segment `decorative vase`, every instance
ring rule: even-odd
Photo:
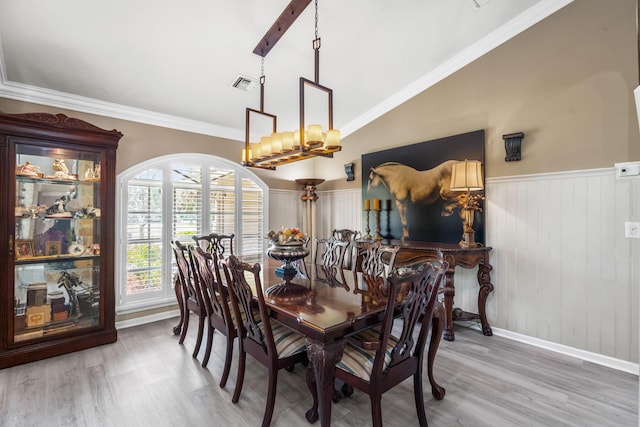
[[[303,246],[305,242],[289,242],[282,244],[273,244],[267,251],[267,255],[271,258],[282,262],[281,266],[275,269],[276,275],[285,279],[282,283],[272,286],[265,291],[265,296],[273,300],[277,300],[281,302],[288,302],[295,304],[306,299],[309,289],[302,285],[290,282],[298,272],[297,268],[291,264],[304,258],[309,254],[309,250]]]

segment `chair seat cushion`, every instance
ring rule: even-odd
[[[306,342],[304,336],[301,335],[277,321],[271,319],[272,330],[277,353],[278,353],[278,358],[283,358],[302,352],[306,351]]]
[[[376,353],[376,350],[366,350],[348,341],[347,341],[341,361],[335,366],[341,369],[361,378],[366,381],[370,381],[370,378]],[[380,331],[376,328],[372,328],[361,332],[353,336],[354,341],[376,341],[380,339]],[[388,366],[391,360],[391,353],[394,347],[397,343],[398,339],[390,334],[384,360],[383,370]]]

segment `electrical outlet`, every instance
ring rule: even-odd
[[[625,222],[625,237],[628,238],[640,238],[640,222]]]

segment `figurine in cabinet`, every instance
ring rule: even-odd
[[[18,172],[16,172],[20,175],[32,177],[42,177],[42,173],[39,167],[36,165],[31,164],[28,160],[23,164],[18,166]]]
[[[54,172],[52,178],[57,179],[74,179],[77,178],[69,174],[69,171],[63,159],[55,159],[52,168]]]

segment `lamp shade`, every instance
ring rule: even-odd
[[[340,131],[336,129],[329,129],[326,134],[326,138],[325,147],[328,149],[334,149],[340,146]]]
[[[261,156],[261,147],[260,143],[253,143],[255,144],[251,144],[251,151],[252,155],[251,160],[255,161],[259,159]]]
[[[271,153],[274,154],[280,154],[282,151],[282,134],[280,133],[273,133],[271,136]]]
[[[473,191],[482,190],[484,187],[482,173],[482,165],[480,161],[474,160],[469,161],[465,159],[465,161],[453,164],[451,178],[451,182],[450,191]]]
[[[261,156],[263,157],[267,157],[271,156],[271,137],[263,136],[260,140],[261,152]]]
[[[322,136],[322,129],[321,125],[317,124],[312,124],[308,126],[307,133],[308,138],[307,143],[310,144],[318,143],[323,141]]]
[[[294,141],[294,133],[289,131],[282,133],[282,151],[284,152],[288,152],[292,150],[293,149]]]

